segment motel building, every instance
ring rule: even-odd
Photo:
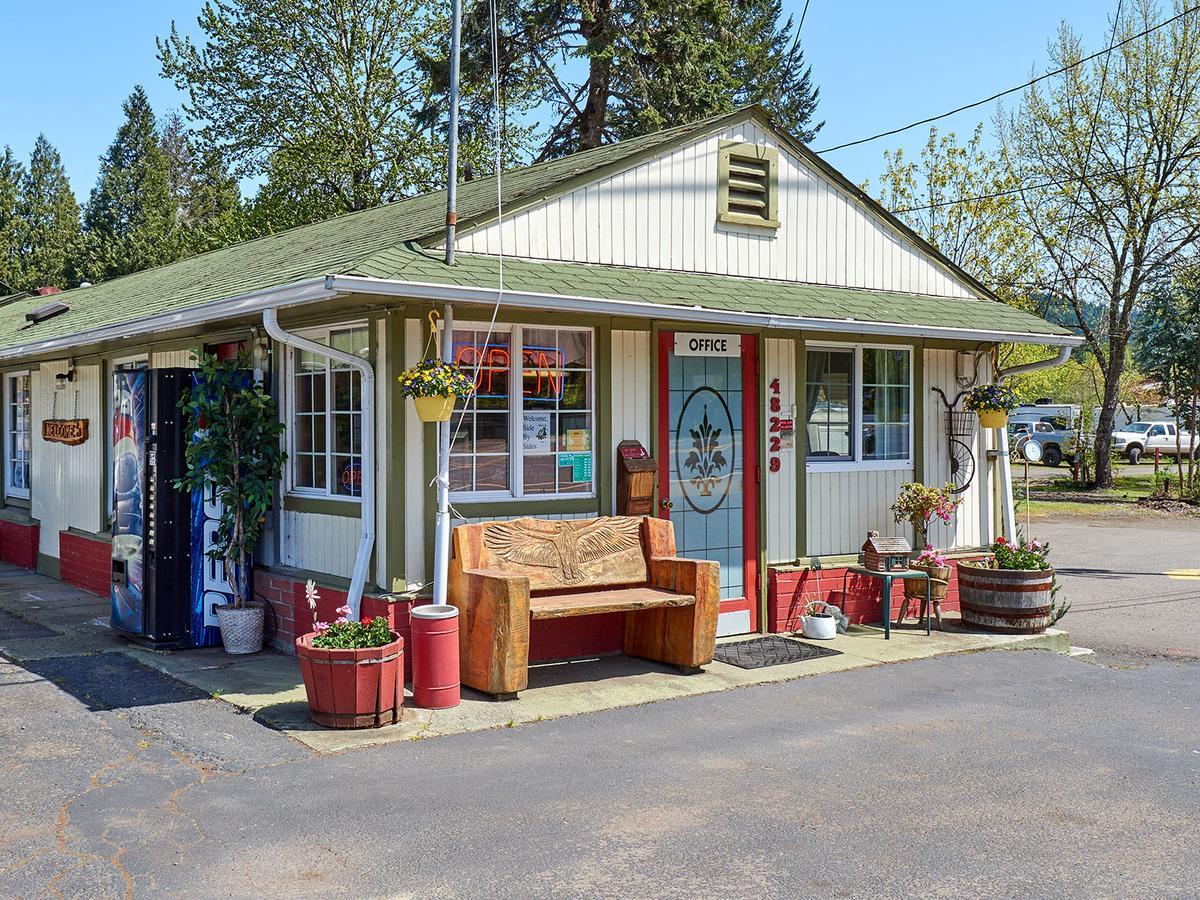
[[[97,285],[0,299],[3,459],[0,558],[108,597],[121,549],[113,518],[127,497],[131,372],[194,368],[198,351],[247,355],[280,403],[288,460],[255,562],[255,593],[270,604],[267,635],[281,649],[310,627],[303,586],[310,577],[321,587],[323,617],[346,596],[361,555],[364,615],[399,609],[396,627],[406,633],[405,602],[429,594],[433,568],[437,426],[420,423],[396,376],[436,350],[450,304],[454,358],[475,378],[476,391],[451,421],[450,496],[453,524],[518,518],[575,519],[634,512],[670,519],[679,555],[720,562],[719,636],[792,630],[807,599],[840,599],[853,621],[879,621],[878,581],[842,584],[869,530],[914,539],[889,511],[903,482],[958,483],[964,501],[951,525],[931,528],[930,543],[968,559],[1013,525],[1003,433],[974,426],[952,437],[943,400],[994,377],[992,351],[1003,342],[1042,344],[1051,359],[1079,342],[1069,331],[1006,305],[754,107],[504,174],[500,208],[492,177],[460,185],[456,264],[444,264],[445,192],[434,193],[262,238]],[[621,651],[620,612],[533,622],[529,657],[535,661]],[[645,468],[653,473],[651,492],[622,490],[623,478]]]

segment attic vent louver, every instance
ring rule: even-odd
[[[67,304],[61,301],[52,301],[26,313],[25,318],[29,323],[36,324],[56,316],[70,309]]]
[[[718,168],[718,223],[761,226],[772,228],[778,227],[777,208],[778,152],[773,148],[738,142],[722,142],[719,149]]]

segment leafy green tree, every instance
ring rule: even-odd
[[[591,148],[734,109],[746,103],[763,103],[784,127],[808,142],[822,126],[811,122],[819,100],[791,18],[783,18],[780,0],[520,0],[503,5],[498,38],[501,80],[505,97],[523,97],[550,110],[548,129],[537,157],[549,158]],[[491,49],[489,5],[477,2],[469,10],[464,22],[463,72],[467,84],[490,81]],[[465,123],[486,121],[490,96],[482,93],[464,104]]]
[[[80,209],[68,179],[59,153],[43,134],[38,136],[33,149],[28,169],[21,183],[21,194],[18,208],[21,232],[21,280],[26,290],[44,286],[67,287],[73,259],[80,246]]]
[[[290,193],[302,199],[297,219],[305,220],[319,211],[344,212],[367,208],[444,184],[444,132],[422,117],[434,103],[428,78],[427,48],[445,45],[445,18],[431,4],[411,0],[209,0],[199,14],[200,43],[181,35],[173,23],[170,35],[157,41],[163,74],[188,95],[183,111],[197,123],[202,144],[221,149],[239,176],[268,177],[267,210],[257,217],[260,225],[289,219],[276,201]],[[484,170],[490,154],[467,140],[462,159]]]
[[[1017,182],[996,157],[982,149],[983,127],[981,123],[966,143],[962,145],[954,132],[942,135],[932,127],[919,162],[907,160],[902,149],[884,153],[885,171],[882,177],[881,203],[958,265],[1009,303],[1028,308],[1042,306],[1032,289],[1036,287],[1039,259],[1032,233],[1020,222],[1019,198],[1011,192]]]
[[[99,177],[83,214],[87,240],[82,267],[91,280],[110,278],[175,261],[184,254],[178,225],[179,207],[171,192],[169,164],[160,143],[154,114],[144,90],[138,85],[123,105],[126,117],[109,149],[101,158]]]
[[[1134,325],[1132,345],[1134,357],[1145,372],[1158,380],[1162,394],[1170,400],[1177,425],[1177,434],[1185,426],[1194,434],[1198,433],[1197,413],[1200,406],[1200,289],[1190,284],[1191,278],[1186,275],[1179,279],[1161,279],[1149,288],[1144,306]],[[1185,479],[1182,456],[1178,457],[1180,484],[1195,485],[1200,475],[1193,459],[1189,460]]]
[[[1050,275],[1052,292],[1064,295],[1076,314],[1077,324],[1103,372],[1103,392],[1095,439],[1097,485],[1112,486],[1111,437],[1125,367],[1132,323],[1144,301],[1147,286],[1191,253],[1200,234],[1200,22],[1195,15],[1185,15],[1162,27],[1159,6],[1152,0],[1135,0],[1115,28],[1118,50],[1083,65],[1081,39],[1064,25],[1052,50],[1052,65],[1066,68],[1061,75],[1028,88],[1018,109],[1000,122],[1005,165],[1019,183],[1022,219],[1032,234]],[[1098,325],[1090,318],[1093,305],[1103,310]],[[1180,1],[1171,7],[1182,13]]]
[[[5,146],[0,157],[0,296],[20,290],[21,279],[20,270],[20,222],[18,210],[21,186],[24,176],[24,168],[9,147]]]

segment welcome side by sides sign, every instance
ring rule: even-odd
[[[706,357],[729,357],[738,358],[741,354],[741,334],[694,333],[676,332],[674,338],[674,352],[675,356]]]

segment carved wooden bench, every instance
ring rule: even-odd
[[[624,653],[672,665],[693,673],[713,659],[719,602],[719,564],[677,558],[671,522],[651,517],[602,517],[593,519],[560,521],[531,519],[463,525],[454,530],[447,599],[460,610],[461,679],[465,685],[507,700],[527,687],[530,619],[544,619],[625,611]]]

